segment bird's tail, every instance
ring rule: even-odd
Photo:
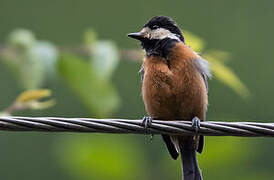
[[[202,175],[198,165],[198,162],[196,156],[196,152],[193,139],[192,138],[188,140],[183,142],[184,143],[179,143],[180,148],[180,152],[182,161],[182,166],[183,180],[203,180]]]

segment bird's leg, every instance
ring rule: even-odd
[[[196,150],[198,149],[199,143],[199,137],[198,133],[200,128],[200,119],[198,117],[194,117],[192,120],[192,126],[195,130],[196,135],[193,137],[194,142],[195,146],[194,144]]]
[[[145,118],[144,116],[142,120],[142,124],[146,129],[150,126],[148,125],[151,125],[152,121],[152,117],[145,116]]]
[[[192,120],[192,126],[195,130],[195,133],[198,134],[200,127],[200,119],[198,117],[194,117]]]
[[[152,122],[152,118],[150,117],[145,116],[144,118],[143,116],[142,123],[142,124],[145,128],[146,129],[150,126]],[[153,134],[152,133],[150,139],[152,142],[153,138]]]

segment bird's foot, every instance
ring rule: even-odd
[[[200,129],[200,119],[198,117],[194,117],[192,120],[192,126],[195,130],[195,132],[197,135]]]
[[[152,122],[152,118],[150,117],[145,116],[144,118],[143,116],[142,123],[142,124],[145,128],[146,129],[150,126]],[[150,139],[151,142],[153,139],[153,134],[151,134]]]
[[[150,117],[144,116],[146,117],[143,117],[142,121],[142,125],[146,128],[147,128],[151,125],[152,121],[152,118]]]
[[[198,117],[194,117],[192,120],[192,126],[195,130],[196,135],[194,135],[193,139],[195,144],[195,146],[194,144],[196,150],[197,150],[199,145],[199,141],[200,137],[199,137],[198,133],[200,129],[200,119]]]

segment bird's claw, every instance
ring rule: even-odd
[[[197,135],[200,129],[200,119],[198,117],[194,117],[192,120],[192,126],[195,130],[195,132]]]
[[[142,125],[146,128],[147,128],[151,125],[152,121],[152,118],[150,117],[144,116],[146,117],[143,117],[142,121]]]
[[[152,123],[152,118],[150,117],[145,116],[144,118],[143,116],[142,123],[142,124],[146,130]],[[153,134],[151,134],[150,139],[151,142],[153,139]]]

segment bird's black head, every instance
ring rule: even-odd
[[[156,16],[152,18],[143,26],[143,28],[140,32],[127,34],[130,37],[136,39],[140,41],[141,41],[142,46],[146,51],[148,55],[153,54],[162,55],[166,55],[167,51],[170,46],[174,45],[174,42],[183,42],[184,44],[184,38],[180,29],[176,23],[175,21],[168,17],[164,16]]]

